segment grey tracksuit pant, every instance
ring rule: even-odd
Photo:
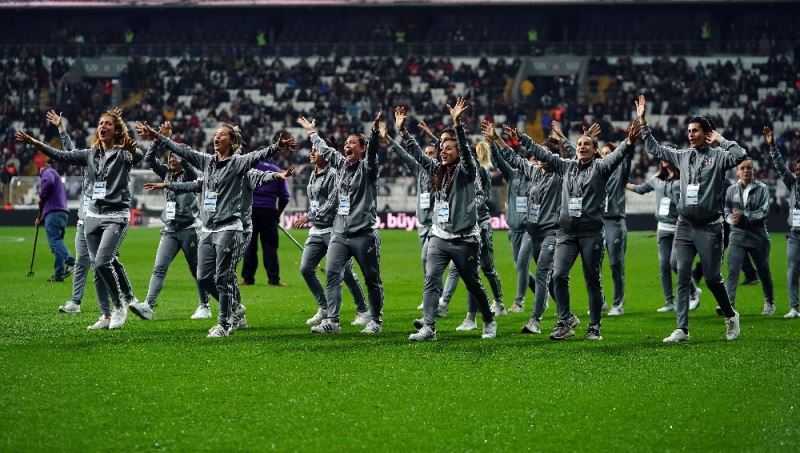
[[[619,307],[624,306],[625,283],[624,266],[627,243],[627,229],[624,217],[617,219],[606,219],[604,227],[604,245],[607,251],[614,287],[614,298],[613,305]]]
[[[536,287],[535,295],[534,299],[535,301],[532,313],[532,319],[541,320],[548,294],[554,295],[553,280],[552,281],[553,266],[557,237],[557,230],[553,229],[542,233],[534,233],[533,238],[531,240],[533,255],[537,265],[535,277]]]
[[[216,232],[199,232],[197,279],[203,289],[217,299],[219,303],[219,324],[225,328],[229,328],[234,307],[233,298],[237,292],[236,277],[236,266],[243,246],[242,231],[227,230]]]
[[[326,275],[327,318],[338,323],[341,304],[341,284],[343,276],[342,270],[353,257],[360,267],[367,287],[370,311],[373,320],[378,323],[382,323],[383,289],[380,273],[380,236],[377,230],[372,229],[350,236],[333,233],[330,240],[327,254]]]
[[[572,314],[570,310],[569,273],[578,255],[581,255],[584,277],[589,299],[590,324],[600,325],[603,300],[601,276],[601,272],[604,250],[602,233],[590,236],[578,237],[559,230],[557,234],[553,268],[553,280],[558,319],[566,321]]]
[[[770,248],[770,243],[768,242],[759,247],[749,247],[731,243],[728,248],[728,274],[725,284],[731,305],[735,307],[739,276],[742,269],[743,263],[748,253],[753,258],[755,267],[759,277],[766,303],[774,304],[774,292],[773,281],[769,264]]]
[[[525,294],[528,288],[535,294],[536,289],[535,278],[529,271],[530,261],[532,257],[532,250],[531,239],[525,229],[508,229],[508,236],[512,251],[512,257],[514,261],[517,277],[514,304],[524,305]]]
[[[118,250],[124,240],[128,227],[128,219],[124,217],[116,218],[103,218],[87,217],[84,221],[84,231],[91,262],[94,264],[94,281],[101,313],[105,315],[110,315],[112,303],[115,307],[122,307],[121,296],[123,292],[120,286],[121,278],[128,279],[121,262],[118,267],[114,264]]]
[[[237,254],[234,258],[235,262],[234,266],[234,270],[236,269],[246,253],[252,238],[252,229],[248,228],[242,232],[242,239],[241,246],[238,250]],[[232,306],[231,310],[235,313],[241,305],[241,298],[240,287],[234,275],[233,284],[234,289],[231,300]],[[217,295],[211,295],[218,299]]]
[[[800,310],[800,302],[798,299],[800,291],[800,233],[791,232],[787,234],[787,257],[788,261],[787,270],[787,280],[790,306],[796,309]]]
[[[162,290],[165,277],[170,265],[179,252],[182,250],[192,276],[197,281],[197,264],[198,228],[189,227],[178,231],[162,231],[155,262],[149,284],[148,293],[146,301],[152,307],[156,306],[158,296]],[[201,304],[208,305],[208,295],[197,282],[198,295]]]
[[[74,303],[80,305],[83,298],[88,273],[91,266],[91,262],[89,254],[88,247],[85,236],[83,221],[77,223],[77,228],[75,238],[75,248],[76,252],[75,263],[73,273],[72,294],[70,298]],[[103,294],[107,300],[107,293],[103,285]],[[100,298],[100,293],[97,297]]]
[[[723,253],[722,223],[694,226],[679,217],[676,228],[674,245],[677,261],[678,284],[676,309],[677,327],[688,331],[688,323],[689,301],[691,290],[691,277],[692,263],[696,254],[700,256],[703,273],[706,278],[707,285],[726,317],[733,317],[734,313],[722,278],[720,273]]]
[[[418,232],[421,250],[422,267],[423,275],[424,276],[426,268],[427,256],[427,250],[430,237],[430,226],[424,226],[419,228]]]
[[[674,232],[664,231],[658,231],[657,234],[659,265],[660,265],[660,278],[662,286],[662,291],[665,301],[665,305],[674,305],[675,300],[673,291],[672,274],[673,272],[677,273],[677,256],[673,247],[674,237]],[[690,282],[690,296],[696,294],[696,287],[691,279]]]
[[[438,298],[442,291],[442,275],[448,263],[452,262],[452,268],[456,268],[458,272],[463,278],[468,291],[468,304],[478,307],[481,311],[484,323],[492,322],[494,318],[490,309],[488,297],[482,283],[478,272],[479,252],[480,247],[477,238],[469,237],[450,240],[445,240],[435,236],[429,239],[423,300],[424,323],[435,328],[435,312],[438,305]]]
[[[493,237],[491,225],[487,221],[480,229],[479,259],[480,269],[488,281],[493,294],[494,300],[498,303],[503,303],[503,296],[499,276],[495,270],[493,254]],[[460,275],[456,266],[450,266],[442,295],[443,303],[449,305],[457,286]],[[479,307],[470,302],[471,298],[468,298],[467,308],[469,313],[476,313]]]
[[[300,271],[317,303],[318,307],[326,311],[328,306],[325,291],[317,275],[316,270],[318,265],[327,253],[331,237],[331,233],[320,235],[309,235],[305,242],[303,250]],[[357,312],[365,312],[367,308],[362,287],[353,269],[352,260],[348,260],[346,264],[342,269],[343,274],[342,278],[353,296]]]

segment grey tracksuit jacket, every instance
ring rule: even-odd
[[[663,180],[655,176],[650,178],[640,185],[634,185],[632,191],[639,194],[645,194],[655,190],[656,196],[656,212],[655,217],[658,222],[671,225],[675,225],[677,222],[678,214],[677,207],[680,197],[680,189],[679,182],[674,180]],[[666,197],[670,199],[668,214],[663,216],[660,212],[661,200]]]
[[[529,205],[527,205],[527,200],[529,195],[531,178],[525,176],[525,167],[513,167],[504,157],[499,154],[499,147],[493,143],[492,148],[492,161],[494,166],[499,169],[504,178],[508,182],[507,197],[507,205],[505,214],[506,222],[510,229],[525,229],[528,216]],[[525,199],[525,207],[524,212],[518,212],[517,207],[517,202],[518,198]],[[511,150],[513,157],[519,157]],[[519,169],[519,174],[515,169]]]
[[[336,169],[327,165],[321,172],[312,171],[307,187],[307,194],[312,204],[309,208],[308,215],[310,221],[315,228],[320,229],[324,229],[332,227],[336,214],[339,200],[336,187],[337,173]]]
[[[597,235],[602,233],[604,221],[603,214],[604,210],[607,180],[624,159],[626,154],[632,151],[625,141],[603,159],[596,158],[583,165],[576,159],[563,159],[535,144],[531,138],[523,133],[521,140],[524,146],[532,151],[534,155],[554,172],[562,175],[562,187],[561,208],[559,220],[560,227],[565,233],[579,237]],[[571,198],[581,198],[581,216],[577,217],[570,216],[568,206]]]
[[[347,160],[338,151],[328,146],[318,134],[311,134],[311,142],[329,164],[329,166],[337,170],[336,184],[339,198],[337,205],[341,207],[343,200],[349,200],[349,214],[339,214],[339,207],[334,222],[334,233],[350,236],[374,229],[377,215],[376,211],[377,187],[379,168],[377,156],[377,149],[379,141],[378,130],[373,130],[368,141],[366,158],[349,166]]]
[[[789,226],[789,231],[788,235],[794,236],[795,238],[800,239],[800,226],[793,228],[792,221],[793,223],[792,212],[793,209],[800,209],[800,180],[793,174],[789,172],[785,161],[778,148],[774,146],[770,148],[770,156],[772,157],[775,168],[785,185],[789,193],[789,216],[787,221]]]
[[[615,169],[609,178],[607,184],[607,198],[604,215],[604,219],[616,219],[625,218],[625,204],[626,200],[625,195],[626,187],[631,171],[633,154],[632,150],[626,154],[621,164]]]
[[[769,212],[770,197],[769,190],[765,184],[759,181],[753,180],[745,189],[740,182],[729,187],[726,193],[724,210],[725,214],[725,219],[731,226],[729,237],[729,246],[736,245],[746,247],[761,247],[770,241],[765,222]],[[743,212],[740,223],[734,225],[732,213],[735,208]]]
[[[398,143],[394,140],[390,140],[390,147],[406,165],[416,176],[417,201],[416,214],[420,229],[431,226],[433,218],[433,190],[431,177],[413,157]],[[423,194],[427,194],[428,200],[427,207],[423,207],[421,203]]]
[[[641,134],[647,152],[657,158],[671,163],[680,170],[680,193],[685,195],[679,201],[677,208],[679,215],[688,222],[694,225],[705,225],[721,219],[723,208],[723,187],[725,176],[725,171],[735,167],[747,157],[746,151],[733,141],[725,141],[718,147],[702,147],[698,149],[691,148],[683,150],[679,150],[661,145],[655,140],[649,127],[643,126]],[[697,205],[687,205],[687,188],[688,184],[699,184]]]
[[[195,193],[189,191],[181,193],[168,189],[165,192],[166,201],[175,203],[174,219],[168,219],[166,205],[161,214],[161,219],[167,231],[177,231],[193,225],[199,217],[199,210]],[[171,172],[168,166],[161,162],[156,155],[164,153],[164,145],[154,141],[146,152],[144,157],[145,161],[150,167],[165,183],[194,181],[199,177],[196,169],[190,165],[183,165],[182,170],[176,173]]]
[[[202,152],[183,146],[161,135],[158,140],[163,141],[168,149],[185,159],[192,165],[202,170],[204,174],[202,195],[204,200],[208,197],[209,193],[216,193],[216,209],[212,211],[201,209],[201,219],[206,228],[214,230],[224,227],[238,221],[244,221],[242,214],[242,203],[244,179],[245,174],[261,160],[271,157],[277,150],[277,145],[272,145],[260,150],[241,155],[233,155],[223,161],[218,161],[215,155]]]

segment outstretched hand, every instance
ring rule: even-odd
[[[593,123],[588,130],[584,128],[583,133],[583,134],[588,136],[593,139],[597,139],[601,131],[600,125],[597,123]]]
[[[378,130],[378,126],[382,117],[383,113],[383,109],[381,108],[378,112],[376,116],[373,121],[373,130]]]
[[[63,112],[56,114],[54,109],[50,109],[46,114],[46,118],[48,122],[57,127],[61,130],[62,124]]]
[[[493,122],[484,119],[481,123],[481,129],[482,133],[486,139],[490,142],[496,140],[498,136]]]
[[[280,133],[277,143],[278,148],[282,150],[296,150],[297,146],[298,146],[294,139],[291,135],[287,134]]]
[[[418,126],[431,140],[435,140],[436,138],[432,131],[431,130],[424,121],[419,121]]]
[[[276,178],[279,180],[284,180],[290,177],[294,174],[296,169],[295,165],[290,165],[285,171],[276,173]]]
[[[388,130],[387,127],[386,123],[382,122],[378,124],[378,128],[380,137],[387,141],[389,140]]]
[[[566,139],[566,135],[562,132],[559,121],[552,121],[551,126],[551,131],[550,136],[560,141],[562,141]]]
[[[158,190],[165,189],[168,187],[168,183],[159,182],[161,183],[145,183],[143,186],[144,189],[148,191]]]
[[[768,127],[764,125],[763,132],[766,142],[770,147],[775,146],[774,135],[773,131]]]
[[[137,149],[137,142],[131,138],[129,137],[123,139],[122,146],[123,149],[131,153],[134,153]]]
[[[36,140],[25,132],[21,130],[17,130],[15,134],[15,139],[19,142],[26,144],[33,145],[37,143],[37,140]]]
[[[646,100],[644,95],[640,95],[638,99],[635,103],[637,117],[644,123],[646,112]]]
[[[293,224],[293,228],[301,228],[305,226],[310,220],[307,214],[306,214],[301,217],[295,220]]]
[[[154,140],[158,137],[158,132],[151,127],[147,122],[135,122],[134,128],[138,136],[145,140]]]
[[[451,107],[448,103],[447,107],[453,120],[455,124],[458,124],[460,118],[463,113],[468,107],[467,101],[462,97],[458,97],[455,107]]]
[[[640,136],[641,130],[641,124],[638,120],[634,120],[630,125],[628,130],[628,134],[627,141],[628,145],[632,145],[636,143]]]
[[[172,128],[171,123],[167,121],[167,122],[162,123],[159,129],[158,133],[163,136],[168,138],[171,137],[172,133]]]
[[[405,130],[405,122],[407,118],[406,113],[406,108],[403,106],[397,106],[394,111],[395,119],[395,128],[400,134]]]
[[[315,118],[310,121],[305,118],[305,117],[302,116],[298,118],[297,122],[309,135],[316,132]]]
[[[519,137],[520,137],[519,131],[515,128],[513,128],[507,124],[504,123],[502,126],[504,133],[509,136],[509,138],[513,141],[519,141]]]

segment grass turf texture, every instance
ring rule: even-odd
[[[417,235],[409,232],[383,232],[382,271],[385,288],[385,330],[379,337],[365,337],[349,324],[355,314],[349,293],[344,296],[342,335],[312,336],[304,323],[316,307],[298,271],[300,252],[282,236],[280,254],[284,288],[267,287],[262,268],[256,285],[241,288],[251,327],[226,339],[205,339],[211,320],[188,320],[197,303],[194,285],[181,254],[172,265],[153,320],[147,323],[130,314],[122,331],[87,332],[85,328],[99,316],[92,286],[87,287],[82,314],[60,315],[55,309],[69,297],[70,283],[47,283],[53,261],[44,238],[40,238],[35,277],[26,279],[34,228],[0,228],[2,300],[0,307],[0,406],[4,421],[0,426],[0,450],[213,450],[483,450],[745,450],[796,451],[800,436],[797,382],[800,322],[780,318],[787,310],[785,237],[772,235],[772,262],[779,310],[773,318],[761,317],[762,299],[760,286],[740,286],[738,307],[742,315],[742,339],[726,343],[722,318],[715,315],[712,295],[705,290],[701,307],[691,314],[691,344],[664,346],[660,340],[674,329],[674,314],[656,314],[662,304],[654,234],[629,234],[625,316],[603,319],[603,342],[582,341],[586,322],[586,293],[578,261],[571,280],[573,308],[582,320],[576,338],[563,342],[517,333],[529,317],[530,294],[524,312],[499,319],[498,339],[482,342],[478,332],[454,332],[464,313],[465,292],[461,283],[448,317],[438,322],[439,342],[412,344],[407,339],[421,296],[422,282]],[[140,301],[144,299],[158,241],[157,229],[131,229],[120,252]],[[506,232],[496,232],[493,245],[508,307],[513,299],[514,277]],[[554,323],[553,303],[542,324],[547,333]],[[606,263],[603,284],[608,296],[612,287]],[[292,231],[301,242],[306,232]],[[73,229],[66,234],[72,250]]]

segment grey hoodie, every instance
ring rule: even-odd
[[[338,234],[353,235],[375,228],[376,219],[377,185],[379,168],[377,158],[377,149],[379,141],[378,130],[373,130],[367,143],[366,158],[351,165],[347,161],[337,150],[328,146],[318,134],[312,134],[310,138],[314,147],[318,150],[331,167],[337,170],[336,186],[338,193],[338,203],[337,214],[334,221],[334,232]],[[344,208],[349,202],[349,214]]]
[[[683,150],[676,149],[659,145],[648,126],[643,126],[641,133],[647,152],[659,159],[672,163],[680,172],[680,191],[682,195],[678,205],[678,212],[681,217],[693,225],[705,225],[721,219],[723,204],[725,172],[730,169],[735,167],[747,157],[746,151],[734,142],[725,140],[719,147],[702,147],[698,149],[691,148]],[[697,204],[691,205],[687,204],[687,186],[691,184],[700,184],[697,196]]]
[[[536,143],[527,135],[523,134],[521,140],[524,146],[533,152],[537,159],[562,176],[562,186],[561,209],[559,220],[561,229],[566,233],[577,236],[590,236],[602,234],[604,223],[603,217],[607,183],[608,179],[617,167],[622,163],[626,154],[631,152],[632,147],[625,141],[604,158],[595,158],[584,164],[580,163],[578,159],[563,159],[539,146],[532,146]],[[570,199],[576,199],[576,203],[580,210],[580,216],[570,216]]]
[[[164,142],[167,148],[184,159],[190,164],[202,170],[204,175],[203,182],[202,198],[203,205],[216,193],[216,206],[214,210],[201,209],[201,218],[205,227],[211,230],[216,230],[233,224],[238,221],[245,222],[242,213],[242,203],[244,179],[246,173],[260,161],[274,155],[277,150],[277,145],[271,145],[260,150],[241,155],[235,154],[223,161],[218,161],[215,154],[210,154],[198,151],[188,147],[184,147],[165,137],[159,135],[159,140]]]
[[[447,204],[449,215],[446,221],[441,220],[434,204],[434,211],[433,222],[440,229],[454,235],[470,235],[478,222],[477,209],[476,188],[477,168],[472,151],[469,146],[463,127],[459,125],[456,129],[456,134],[460,160],[454,165],[452,181],[449,192],[444,184],[435,193],[435,198],[437,203]],[[421,165],[424,170],[433,179],[442,167],[441,163],[425,155],[413,137],[405,130],[403,137],[405,148]]]

